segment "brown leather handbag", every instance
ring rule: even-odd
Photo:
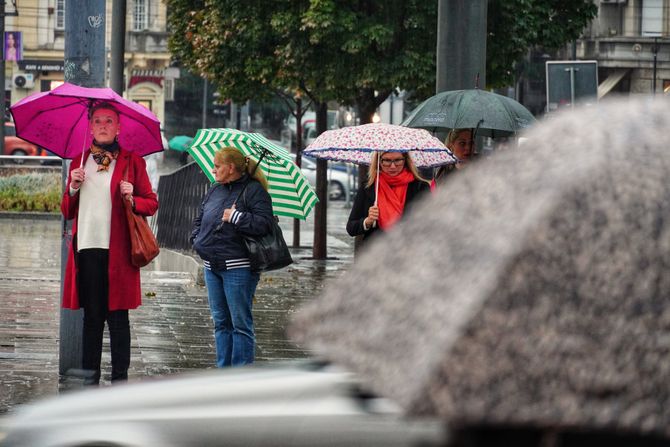
[[[130,200],[123,198],[123,203],[128,223],[131,247],[131,261],[134,266],[139,268],[148,265],[159,253],[159,248],[158,243],[151,229],[148,224],[146,217],[135,213],[132,208],[132,204]],[[127,166],[123,177],[127,180],[127,172],[128,168]]]

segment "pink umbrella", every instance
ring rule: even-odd
[[[109,88],[88,88],[66,83],[51,91],[34,94],[14,104],[10,109],[14,120],[17,136],[32,143],[47,149],[62,158],[71,159],[81,156],[84,150],[90,146],[92,139],[89,129],[88,114],[90,107],[101,101],[109,102],[118,110],[120,118],[120,128],[119,143],[122,148],[136,153],[142,156],[163,150],[159,119],[145,107],[123,98]]]

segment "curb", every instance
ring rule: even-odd
[[[22,212],[4,211],[0,211],[0,218],[13,219],[25,219],[48,220],[60,220],[61,216],[60,212],[56,213],[40,212]]]
[[[205,286],[204,277],[204,270],[203,263],[194,256],[175,251],[161,246],[159,256],[143,269],[153,271],[168,271],[177,272],[175,271],[190,273],[197,285]]]

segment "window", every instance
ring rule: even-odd
[[[642,13],[641,34],[644,36],[661,36],[663,31],[663,0],[644,0],[642,6]]]
[[[60,30],[64,30],[65,26],[65,0],[56,0],[56,18],[55,29]]]
[[[174,79],[170,79],[166,77],[164,80],[164,97],[165,101],[174,101]]]
[[[141,31],[147,29],[147,0],[135,0],[134,10],[133,15],[133,31]]]

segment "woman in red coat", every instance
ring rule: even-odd
[[[136,213],[147,216],[153,215],[158,207],[157,195],[153,192],[147,173],[144,159],[119,147],[117,140],[120,131],[118,111],[111,104],[103,102],[96,105],[88,112],[94,144],[84,153],[82,166],[76,161],[71,164],[68,181],[61,205],[61,211],[66,219],[74,219],[72,240],[70,245],[63,290],[63,308],[84,309],[82,368],[91,372],[91,377],[84,383],[96,386],[99,382],[104,325],[106,320],[109,329],[112,366],[111,382],[127,381],[130,359],[130,330],[128,311],[141,305],[140,270],[131,264],[129,231],[122,200],[130,200]]]

